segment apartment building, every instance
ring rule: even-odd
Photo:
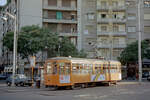
[[[107,59],[117,59],[121,52],[126,46],[128,44],[132,43],[138,39],[138,26],[137,0],[18,0],[19,4],[18,8],[19,29],[24,26],[29,25],[33,25],[33,24],[50,28],[52,32],[58,33],[60,37],[64,36],[68,36],[72,42],[79,50],[84,49],[88,53],[88,57],[92,58],[97,56],[98,57],[103,57]],[[141,10],[142,33],[142,39],[148,39],[150,36],[150,0],[143,0],[143,6]],[[1,32],[1,40],[3,36],[7,31],[10,31],[6,29],[11,28],[13,31],[13,20],[10,18],[9,22],[0,23],[1,27],[0,26]],[[13,1],[6,7],[6,10],[12,13],[16,6],[15,0],[11,0]],[[0,50],[1,57],[5,56],[10,54],[5,54],[6,50]],[[0,45],[3,47],[1,41]]]
[[[10,31],[13,31],[14,29],[14,20],[12,19],[8,16],[7,17],[7,21],[2,19],[1,17],[0,20],[0,67],[1,65],[12,64],[12,52],[8,52],[8,51],[3,45],[3,38],[6,33]],[[16,10],[15,11],[16,5],[15,7],[16,3],[14,2],[10,2],[4,10],[5,11],[10,12],[14,15],[14,14]],[[5,16],[5,13],[4,15],[3,11],[0,11],[0,16]]]
[[[138,10],[137,6],[138,0],[128,0],[126,1],[127,7],[126,13],[127,17],[126,27],[127,31],[127,43],[129,44],[137,40],[138,40],[138,30],[139,32],[138,27]],[[142,40],[145,39],[150,39],[150,0],[143,0],[143,4],[141,6],[141,17],[140,15],[141,19],[141,34],[142,32],[141,36]]]
[[[77,46],[78,28],[78,22],[77,13],[78,15],[77,8],[77,0],[43,0],[43,11],[42,9],[43,15],[43,26],[50,28],[52,32],[58,33],[60,37],[63,36],[68,36],[72,42],[73,44]]]
[[[81,50],[81,46],[77,45],[79,40],[81,44],[81,38],[77,38],[80,36],[81,27],[80,29],[81,21],[80,19],[81,15],[81,10],[79,6],[81,6],[81,0],[12,0],[11,1],[4,9],[4,11],[6,11],[14,15],[17,12],[18,22],[18,32],[21,28],[22,27],[28,25],[38,25],[42,27],[42,26],[50,28],[51,32],[57,32],[60,37],[65,36],[69,37],[71,42],[80,50]],[[10,31],[14,31],[14,20],[8,16],[7,15],[8,19],[7,21],[3,21],[1,18],[0,21],[3,23],[0,23],[0,40],[1,38],[0,47],[0,57],[1,61],[0,66],[7,65],[12,65],[13,57],[13,56],[12,52],[8,52],[6,48],[4,48],[2,41],[3,37],[6,33]],[[40,53],[36,55],[38,56],[36,60],[37,62],[44,61],[43,59],[46,59],[48,54],[39,52]],[[19,9],[16,12],[16,7]],[[3,14],[1,11],[1,15]],[[18,7],[17,7],[17,3],[18,5]],[[15,1],[18,1],[18,3],[17,2]],[[18,60],[21,61],[23,60]]]
[[[138,40],[138,7],[137,9],[138,0],[88,0],[84,1],[84,0],[82,2],[82,8],[83,12],[82,19],[82,48],[87,51],[89,55],[87,56],[92,57],[94,56],[103,57],[106,59],[111,59],[116,60],[117,58],[120,54],[123,49],[129,44]],[[150,0],[143,0],[142,4],[141,5],[141,32],[142,32],[141,36],[142,40],[145,39],[149,39],[150,37],[150,9]]]
[[[124,47],[125,48],[126,46],[126,35],[127,37],[126,28],[126,18],[125,0],[97,0],[97,45],[100,56],[105,58],[108,59],[117,59],[117,58],[120,54]]]

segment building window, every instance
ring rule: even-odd
[[[117,7],[118,6],[118,2],[117,1],[113,1],[112,3],[113,7]]]
[[[48,11],[48,18],[51,19],[56,19],[56,12],[54,11]],[[43,15],[46,17],[46,14]]]
[[[149,33],[150,33],[150,26],[144,26],[144,32]]]
[[[102,32],[106,32],[107,30],[107,26],[101,26],[101,30]]]
[[[77,37],[70,37],[70,39],[71,43],[73,43],[76,47],[77,43]]]
[[[107,5],[106,1],[101,1],[101,5],[104,9],[105,6],[105,9]]]
[[[62,5],[63,7],[71,7],[71,0],[62,0]],[[55,0],[54,0],[55,1]],[[57,0],[56,0],[57,1]]]
[[[128,20],[135,20],[136,18],[136,14],[132,13],[128,13]]]
[[[48,0],[48,5],[51,6],[57,6],[57,0]]]
[[[136,41],[136,38],[129,38],[128,40],[128,44],[130,44]]]
[[[128,27],[128,32],[136,32],[136,27],[134,26],[130,26],[132,27]]]
[[[150,20],[150,14],[144,14],[144,20]]]
[[[106,18],[106,14],[101,14],[101,18]]]
[[[117,25],[113,25],[113,32],[118,32],[119,30],[119,26]]]
[[[94,6],[95,8],[95,1],[91,0],[88,0],[86,1],[88,6],[93,8]]]
[[[94,28],[94,26],[92,25],[86,25],[85,28],[84,34],[93,34]]]
[[[61,18],[62,20],[62,12],[56,12],[56,16],[58,16],[56,18],[60,20]]]
[[[88,13],[87,16],[88,20],[94,20],[94,13]]]
[[[63,24],[62,27],[62,32],[65,33],[71,33],[71,24]]]

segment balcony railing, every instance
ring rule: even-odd
[[[110,23],[108,22],[117,23],[126,23],[126,19],[124,17],[123,19],[119,18],[115,19],[105,18],[97,18],[97,22],[100,23]]]
[[[52,6],[45,5],[44,4],[43,9],[52,10],[59,10],[72,11],[77,11],[77,7],[64,7]]]
[[[126,10],[126,7],[124,6],[112,6],[112,8],[114,11],[125,10]]]
[[[119,11],[126,10],[126,7],[124,6],[118,6],[120,5],[116,6],[118,5],[114,6],[110,6],[106,5],[106,6],[97,5],[97,10],[107,10],[112,9],[114,11]]]
[[[115,48],[125,48],[126,46],[126,44],[112,44],[112,45],[108,43],[102,44],[103,43],[99,44],[98,43],[97,48],[112,48],[110,47]]]
[[[77,21],[75,20],[71,20],[59,19],[53,19],[45,18],[44,17],[43,22],[54,23],[70,23],[77,24]]]
[[[110,19],[108,18],[97,18],[97,22],[99,23],[103,22],[101,23],[108,23]]]
[[[97,5],[97,10],[108,10],[109,8],[109,6],[103,6]]]
[[[124,31],[120,31],[122,32],[118,31],[114,32],[110,32],[104,31],[105,32],[99,31],[97,31],[97,35],[109,35],[122,36],[126,36],[128,34]]]
[[[57,35],[62,36],[78,36],[77,32],[58,32],[59,34]]]

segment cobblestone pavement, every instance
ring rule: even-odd
[[[6,85],[2,84],[0,86],[0,100],[150,100],[150,82],[143,82],[142,84],[138,84],[138,82],[134,81],[126,81],[118,83],[118,85],[108,86],[102,86],[92,87],[81,89],[82,88],[77,88],[74,90],[66,90],[60,89],[62,90],[56,90],[45,88],[38,89],[34,87],[7,87]]]

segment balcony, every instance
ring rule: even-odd
[[[101,49],[104,48],[112,48],[110,47],[115,48],[119,48],[119,49],[127,47],[126,46],[126,44],[114,44],[110,45],[109,43],[105,44],[107,43],[104,44],[100,43],[97,45],[97,48]]]
[[[108,18],[97,18],[97,22],[100,23],[109,23],[110,21],[110,19]]]
[[[105,36],[109,35],[118,36],[126,36],[128,34],[124,31],[120,32],[121,31],[112,32],[104,31],[106,32],[98,31],[97,30],[97,35]]]
[[[126,9],[126,7],[124,6],[114,6],[112,7],[113,11],[125,11]]]
[[[102,44],[97,44],[97,48],[101,49],[104,48],[110,48],[111,47],[110,44],[106,43],[108,44],[105,43],[105,44],[100,43]]]
[[[114,19],[106,18],[97,18],[97,22],[100,23],[112,23],[110,22],[115,23],[126,23],[126,19],[119,19],[121,18],[116,19],[112,18]]]
[[[109,6],[102,6],[98,5],[97,8],[97,10],[101,11],[105,11],[109,10]]]
[[[69,32],[71,33],[67,32],[59,32],[59,34],[57,35],[62,36],[73,36],[77,37],[78,35],[78,33],[76,32],[73,33]]]
[[[123,19],[119,18],[117,19],[112,19],[110,20],[114,23],[126,23],[126,19],[124,17]]]
[[[52,23],[62,23],[73,24],[77,24],[77,21],[76,20],[72,20],[60,19],[55,19],[43,18],[43,22]]]
[[[124,6],[115,5],[117,6],[110,6],[106,5],[106,6],[97,5],[97,10],[102,11],[109,11],[107,10],[112,9],[114,11],[125,11],[126,9],[126,7]]]
[[[126,44],[113,44],[113,46],[111,47],[116,48],[125,48],[126,46]]]
[[[75,7],[64,7],[52,6],[45,5],[44,4],[43,9],[49,10],[53,10],[66,11],[77,11],[77,8]]]

